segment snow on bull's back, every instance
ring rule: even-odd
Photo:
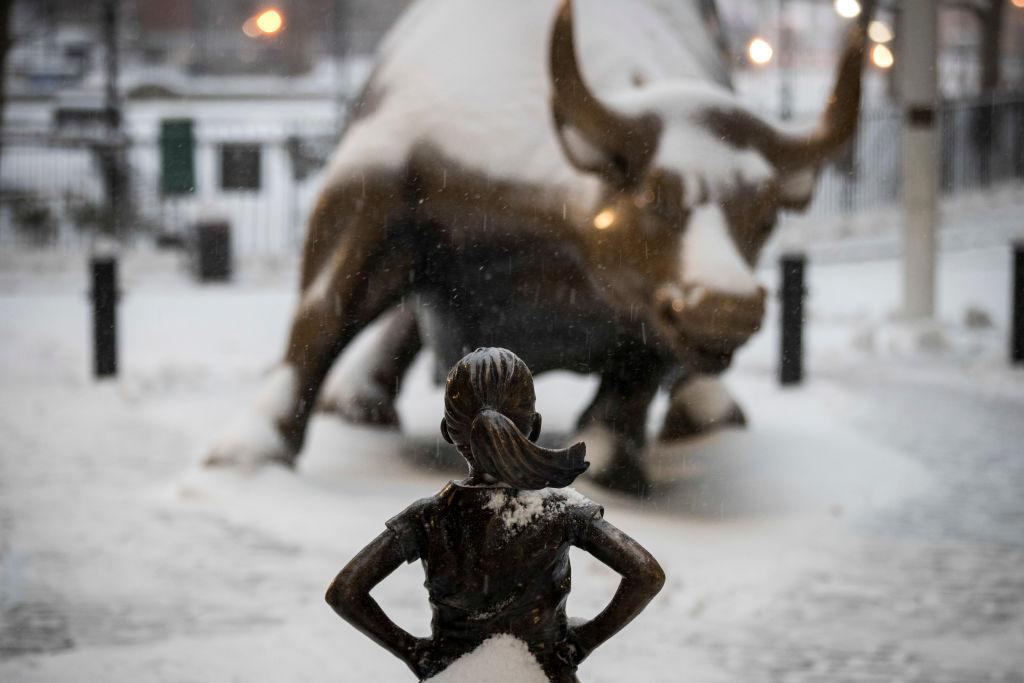
[[[592,501],[572,488],[547,488],[539,490],[529,490],[515,491],[508,489],[495,489],[483,507],[496,513],[509,531],[517,530],[543,518],[550,518],[560,514],[571,508],[593,505]]]
[[[569,165],[556,138],[550,110],[551,77],[548,70],[548,41],[560,0],[518,0],[514,2],[470,0],[420,0],[407,11],[382,43],[369,87],[381,100],[372,114],[353,121],[331,162],[328,179],[364,172],[367,167],[395,168],[407,161],[412,145],[424,143],[465,167],[502,177],[576,186],[582,176]],[[603,96],[635,92],[638,77],[647,83],[681,80],[724,84],[728,79],[723,60],[712,44],[696,0],[590,0],[576,7],[580,61],[590,86]]]
[[[508,634],[501,634],[488,639],[473,651],[459,658],[444,671],[436,676],[427,680],[431,683],[548,683],[548,679],[525,643]]]

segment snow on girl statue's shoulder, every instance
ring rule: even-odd
[[[537,446],[542,417],[536,412],[533,377],[522,359],[504,348],[480,348],[461,359],[448,375],[441,432],[445,439],[457,447],[470,466],[466,479],[448,483],[437,495],[417,501],[387,522],[384,531],[347,564],[328,589],[326,600],[341,617],[406,663],[419,680],[484,682],[577,681],[576,669],[590,652],[633,620],[662,587],[665,575],[656,560],[636,542],[603,519],[603,508],[567,486],[588,467],[582,442],[562,451]],[[391,621],[370,596],[370,590],[405,562],[422,561],[433,616],[429,638],[415,638]],[[573,545],[588,552],[623,576],[618,589],[607,607],[589,622],[571,625],[564,611],[569,589],[569,548]]]

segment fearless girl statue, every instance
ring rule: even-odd
[[[551,682],[577,682],[576,667],[597,647],[634,619],[664,585],[664,574],[658,562],[642,546],[603,519],[603,508],[567,486],[588,467],[583,442],[561,451],[537,446],[542,417],[536,412],[533,378],[525,363],[512,352],[501,348],[480,348],[461,359],[447,376],[441,433],[467,460],[470,475],[461,481],[450,481],[434,496],[417,501],[386,523],[386,529],[352,559],[329,587],[326,600],[340,616],[404,662],[421,681],[431,678],[493,636],[506,633],[525,643]],[[415,638],[392,622],[370,595],[370,591],[404,562],[422,561],[433,615],[430,638]],[[611,602],[593,620],[571,625],[564,611],[570,588],[569,546],[584,549],[623,577]]]

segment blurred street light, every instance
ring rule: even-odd
[[[894,37],[892,30],[886,23],[878,20],[874,20],[870,22],[868,29],[868,34],[871,40],[877,43],[888,43],[892,41]],[[1019,1],[1024,2],[1024,0]]]
[[[857,17],[861,12],[861,6],[859,0],[835,0],[834,3],[835,10],[841,17],[849,19]]]
[[[1012,3],[1015,7],[1024,9],[1024,0],[1011,0]]]
[[[892,52],[886,45],[880,44],[876,44],[871,52],[871,59],[874,65],[879,68],[885,70],[891,68],[894,64],[894,56]]]
[[[771,61],[774,51],[771,45],[765,39],[756,37],[750,41],[748,48],[748,55],[751,62],[758,65],[764,65]]]
[[[284,17],[276,8],[269,8],[250,18],[245,21],[242,27],[243,33],[249,37],[257,37],[261,35],[273,35],[279,32],[283,28],[284,22]]]
[[[264,34],[273,34],[279,31],[283,25],[283,16],[275,9],[268,9],[257,16],[256,21],[257,26]]]

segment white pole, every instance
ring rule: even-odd
[[[937,3],[932,0],[904,0],[899,53],[904,122],[902,147],[903,151],[902,183],[904,215],[903,315],[909,319],[931,319],[934,315],[938,168],[937,141]]]

